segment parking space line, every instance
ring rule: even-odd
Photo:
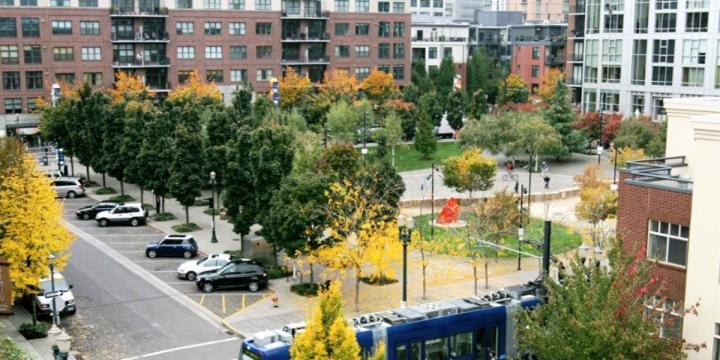
[[[136,356],[126,358],[123,360],[129,360],[142,359],[156,356],[174,352],[184,350],[212,345],[225,342],[236,341],[241,340],[236,337],[232,337],[214,341],[179,347],[168,349]]]
[[[246,294],[242,294],[242,307],[243,311],[245,309],[246,299]]]
[[[135,237],[138,236],[158,237],[162,235],[163,234],[99,234],[93,236],[100,237],[126,237],[131,236]]]
[[[154,273],[176,273],[176,271],[170,270],[148,270],[149,272]]]
[[[200,299],[199,304],[202,305],[203,305],[205,298],[205,294],[203,294]]]
[[[227,313],[226,312],[226,299],[224,294],[223,293],[222,300],[222,306],[223,314]]]

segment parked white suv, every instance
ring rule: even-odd
[[[146,222],[147,212],[140,203],[127,203],[118,206],[111,210],[98,213],[95,218],[100,227],[105,227],[111,224],[117,224],[122,223],[129,224],[132,226],[137,226]]]

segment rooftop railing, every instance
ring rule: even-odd
[[[692,193],[693,186],[693,182],[691,178],[680,175],[673,174],[673,169],[677,168],[686,167],[685,156],[676,156],[674,157],[654,158],[641,160],[629,161],[626,164],[625,169],[631,176],[624,181],[630,184],[637,185],[687,193]]]

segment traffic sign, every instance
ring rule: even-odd
[[[47,298],[52,298],[56,297],[61,296],[63,292],[60,290],[56,290],[54,291],[45,293],[44,296]]]
[[[61,148],[60,148],[56,151],[58,151],[58,164],[60,165],[64,165],[64,158],[65,160],[64,154],[64,150]]]
[[[279,99],[279,94],[277,93],[273,93],[273,96],[272,97],[274,101],[280,100]]]

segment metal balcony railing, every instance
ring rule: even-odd
[[[146,32],[142,33],[138,32],[134,33],[116,33],[112,32],[111,35],[111,40],[114,41],[142,42],[148,42],[169,41],[169,34],[166,32],[159,34],[155,32]]]
[[[467,38],[463,37],[452,37],[440,36],[418,37],[415,36],[411,38],[411,41],[418,42],[467,42]]]
[[[287,41],[329,41],[330,37],[329,33],[306,34],[302,33],[296,34],[287,34],[283,35],[282,40]]]
[[[680,175],[675,175],[672,173],[673,169],[688,166],[685,162],[685,156],[676,156],[674,157],[654,158],[642,160],[630,161],[626,163],[625,170],[631,175],[625,181],[629,184],[656,188],[687,193],[691,193],[693,188],[693,181],[688,177],[684,177]]]

